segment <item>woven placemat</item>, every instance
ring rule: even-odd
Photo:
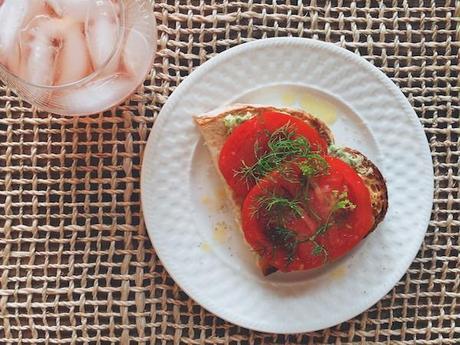
[[[459,181],[460,134],[459,73],[460,3],[453,0],[385,1],[304,1],[270,1],[164,0],[154,5],[159,31],[159,49],[153,70],[144,84],[129,102],[105,114],[69,118],[38,112],[0,83],[0,344],[333,344],[456,344],[460,343],[460,194]],[[255,332],[232,325],[206,311],[189,298],[171,279],[156,256],[146,232],[140,205],[139,173],[146,141],[157,114],[173,90],[197,66],[224,50],[254,39],[288,35],[306,37],[333,42],[362,56],[377,66],[399,86],[415,109],[425,129],[432,153],[435,175],[435,198],[431,222],[422,247],[407,273],[390,293],[370,309],[353,319],[329,329],[312,333],[286,336]]]

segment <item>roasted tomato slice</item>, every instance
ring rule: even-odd
[[[219,168],[229,186],[234,192],[236,197],[242,200],[256,183],[268,173],[276,169],[281,163],[300,155],[306,151],[325,153],[327,149],[327,144],[318,131],[304,122],[292,116],[272,111],[267,111],[242,123],[234,129],[227,139],[221,151],[219,159]]]
[[[272,266],[284,272],[315,268],[344,255],[366,236],[372,227],[374,222],[369,191],[362,180],[352,167],[337,158],[321,156],[327,166],[327,171],[320,174],[305,176],[309,162],[302,159],[291,161],[278,170],[266,176],[250,191],[244,201],[242,209],[242,224],[246,240],[259,255],[264,266]]]

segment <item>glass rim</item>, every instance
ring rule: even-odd
[[[126,17],[125,0],[119,0],[120,8],[120,18],[118,21],[118,26],[116,43],[114,46],[112,51],[104,63],[92,72],[81,79],[68,83],[57,85],[45,85],[35,84],[28,81],[17,75],[9,70],[4,64],[0,63],[0,71],[8,77],[12,78],[16,82],[23,84],[29,87],[47,90],[60,90],[82,85],[94,79],[101,74],[102,71],[111,63],[113,58],[117,56],[120,49],[121,49],[122,43],[124,36],[124,32]]]

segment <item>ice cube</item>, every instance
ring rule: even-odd
[[[57,96],[59,102],[69,109],[73,113],[82,115],[100,112],[118,104],[130,95],[136,87],[136,80],[125,75],[121,74],[117,74],[95,81],[88,85],[82,87],[76,90],[68,91]]]
[[[117,43],[118,35],[118,19],[116,15],[111,0],[101,0],[93,3],[85,27],[85,31],[89,50],[94,69],[101,67],[109,58],[114,51]]]
[[[61,5],[61,1],[59,0],[46,0],[47,3],[55,13],[59,16],[63,16],[63,9]]]
[[[40,37],[30,42],[27,47],[28,53],[22,60],[21,69],[21,77],[31,83],[39,85],[44,85],[49,86],[53,84],[55,69],[55,65],[56,57],[58,52],[57,48],[50,44],[49,40]]]
[[[126,21],[126,26],[128,29],[128,35],[127,33],[123,51],[123,62],[127,71],[133,75],[142,76],[146,74],[151,65],[154,53],[156,42],[150,42],[149,40],[155,40],[155,33],[153,32],[152,21],[154,21],[152,13],[145,13],[143,6],[132,6],[127,14]]]
[[[60,20],[61,23],[60,30],[62,37],[62,46],[58,56],[56,75],[56,85],[66,84],[80,80],[86,76],[91,72],[91,69],[88,52],[84,35],[83,36],[82,24],[77,23],[65,18]]]
[[[21,55],[20,76],[31,83],[49,86],[53,84],[54,80],[56,60],[59,48],[55,41],[59,33],[59,26],[54,23],[58,20],[43,15],[36,16],[22,32],[20,38]]]
[[[115,13],[118,17],[120,17],[121,11],[121,6],[119,0],[111,0],[111,2],[112,2]]]
[[[5,55],[10,52],[14,44],[17,40],[17,36],[21,28],[25,15],[26,11],[29,6],[28,4],[28,0],[5,0],[4,4],[0,8],[0,22],[2,25],[2,30],[0,30],[0,54]]]
[[[92,2],[99,2],[92,0],[46,0],[48,4],[53,10],[57,15],[61,17],[68,16],[79,22],[84,22],[87,18],[90,6]]]
[[[147,73],[147,69],[150,68],[153,54],[152,47],[153,46],[149,45],[146,39],[141,33],[134,29],[131,29],[128,35],[127,34],[125,45],[123,51],[123,61],[125,68],[130,75],[135,76],[144,75]]]
[[[35,16],[43,14],[45,8],[43,0],[5,0],[0,8],[0,21],[1,25],[0,36],[0,54],[2,62],[12,70],[18,69],[19,55],[19,48],[18,41],[20,30],[30,20]]]

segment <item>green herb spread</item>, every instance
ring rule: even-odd
[[[354,155],[351,153],[345,151],[344,148],[331,144],[328,148],[328,153],[332,156],[334,156],[342,160],[353,167],[357,167],[361,165],[363,161],[363,157],[358,155]]]
[[[229,114],[224,117],[224,124],[227,129],[227,130],[230,134],[232,130],[237,126],[245,121],[246,121],[252,118],[252,114],[248,113],[244,114]]]

